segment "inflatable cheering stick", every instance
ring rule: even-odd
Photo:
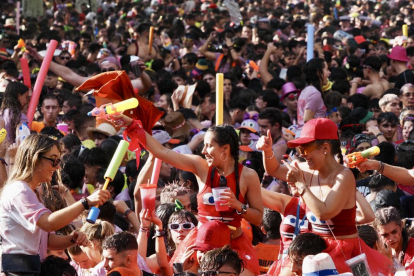
[[[105,180],[105,183],[102,190],[106,190],[109,183],[111,180],[112,182],[115,177],[116,173],[118,169],[121,164],[129,145],[128,141],[122,140],[119,144],[106,172],[104,176]],[[96,207],[92,207],[90,211],[86,220],[88,222],[94,224],[99,215],[100,211],[100,210],[97,205]]]

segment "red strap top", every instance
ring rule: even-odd
[[[211,173],[213,168],[210,166],[208,173],[208,177],[203,190],[199,192],[197,196],[198,210],[199,221],[203,223],[214,220],[219,220],[229,225],[237,228],[241,226],[241,221],[242,217],[236,213],[236,210],[230,208],[229,211],[222,212],[216,211],[212,192],[212,188],[220,187],[220,176],[216,170],[214,174],[213,181],[211,181]],[[231,191],[236,195],[236,186],[235,171],[233,173],[226,177],[227,183],[227,187],[230,187]],[[239,201],[244,204],[246,203],[245,198],[239,193]],[[239,164],[239,180],[243,169],[243,165]]]

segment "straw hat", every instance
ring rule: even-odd
[[[302,270],[302,275],[307,276],[315,275],[334,276],[340,275],[345,276],[353,276],[353,273],[345,273],[339,274],[332,259],[329,254],[325,253],[321,253],[316,255],[307,255],[303,261]]]
[[[16,22],[15,22],[14,18],[7,18],[5,21],[4,27],[12,26],[14,27],[16,26]]]
[[[179,102],[184,108],[191,108],[193,95],[195,91],[197,84],[196,82],[195,84],[191,85],[181,85],[173,92],[177,94],[178,94]]]
[[[95,139],[94,133],[100,133],[105,135],[109,137],[110,136],[115,135],[117,131],[116,130],[111,124],[107,123],[102,123],[96,127],[88,127],[86,131],[89,138],[93,140]]]

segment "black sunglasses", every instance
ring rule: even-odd
[[[115,71],[116,71],[116,69],[111,67],[112,68],[105,69],[101,69],[101,72]]]
[[[48,160],[52,162],[52,166],[55,167],[57,167],[61,164],[62,160],[58,158],[56,159],[54,159],[42,156],[44,157],[41,158]]]
[[[67,59],[65,60],[69,60],[72,58],[68,56],[63,56],[61,57],[60,58],[60,59],[64,60]]]
[[[227,181],[225,177],[224,176],[220,176],[220,187],[227,187]]]

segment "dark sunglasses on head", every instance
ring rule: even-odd
[[[58,167],[61,163],[62,162],[61,159],[58,158],[54,159],[42,156],[44,157],[41,158],[48,160],[52,162],[52,166],[54,167]]]
[[[116,69],[111,67],[112,68],[105,69],[101,69],[101,72],[107,72],[112,71],[116,71]]]
[[[225,177],[224,176],[220,176],[220,187],[227,187],[227,181]]]
[[[170,230],[180,230],[178,229],[186,230],[190,230],[194,228],[196,226],[193,223],[189,222],[185,223],[180,223],[182,224],[176,223],[172,223],[168,225]]]

